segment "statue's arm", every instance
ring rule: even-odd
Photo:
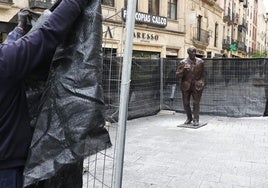
[[[184,70],[185,64],[185,62],[181,61],[177,64],[176,73],[177,76],[182,76]]]

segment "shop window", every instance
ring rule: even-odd
[[[177,19],[177,0],[168,0],[168,18],[175,20]]]
[[[149,0],[148,13],[154,15],[159,15],[159,0]]]
[[[114,0],[102,0],[101,2],[103,5],[112,6],[113,8],[114,4]]]

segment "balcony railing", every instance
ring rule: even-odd
[[[248,28],[248,24],[245,19],[242,19],[242,22],[238,25],[238,29],[241,33],[242,30],[245,30],[245,32]]]
[[[223,49],[229,50],[230,46],[230,37],[225,38],[227,39],[223,39],[222,48]]]
[[[55,0],[29,0],[29,7],[33,9],[36,8],[44,9],[48,9],[57,1]]]
[[[239,51],[247,52],[246,51],[247,49],[245,48],[247,48],[244,42],[240,41],[237,41],[237,47]]]
[[[13,3],[13,0],[0,0],[0,3]]]
[[[198,45],[204,46],[208,46],[209,42],[209,32],[203,29],[199,28],[194,28],[193,33],[193,42]]]

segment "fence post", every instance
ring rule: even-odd
[[[133,40],[134,27],[135,23],[136,0],[128,0],[127,10],[126,23],[125,45],[124,49],[123,64],[122,70],[121,87],[120,94],[119,111],[117,139],[116,147],[115,164],[114,188],[121,188],[122,184],[123,168],[124,159],[125,141],[126,128],[126,124],[128,113],[128,104],[129,92],[130,82],[132,58]]]
[[[163,66],[164,68],[163,62],[164,64],[163,58],[160,58],[160,110],[164,109],[163,108],[163,96],[164,98],[163,91],[163,86],[164,72],[163,74],[164,69]]]

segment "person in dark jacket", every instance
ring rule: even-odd
[[[186,112],[187,116],[187,119],[184,124],[191,124],[192,120],[194,126],[198,126],[199,124],[199,111],[200,107],[199,106],[205,82],[204,77],[204,61],[201,59],[196,57],[196,48],[192,46],[187,49],[188,57],[184,59],[178,64],[176,74],[180,76],[182,76],[181,82],[181,86],[183,101],[184,108]],[[190,102],[191,96],[193,99],[193,118],[192,115],[192,111],[190,106]]]
[[[62,0],[61,2],[39,29],[37,29],[26,35],[24,25],[26,24],[25,19],[28,15],[27,11],[24,11],[21,16],[19,14],[19,24],[9,35],[6,41],[0,45],[0,130],[0,188],[22,188],[22,177],[23,169],[32,137],[32,131],[30,127],[24,81],[26,77],[35,67],[41,63],[50,63],[51,61],[57,46],[64,40],[69,30],[71,29],[74,22],[82,11],[85,4],[90,0]]]

